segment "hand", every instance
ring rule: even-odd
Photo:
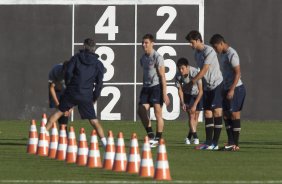
[[[168,95],[164,95],[163,99],[165,104],[166,104],[167,107],[170,103],[170,101]]]
[[[232,100],[234,95],[234,90],[230,89],[228,93],[227,92],[227,97],[225,97],[229,100]]]

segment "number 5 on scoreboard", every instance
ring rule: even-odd
[[[116,25],[116,6],[108,6],[107,8],[95,26],[95,33],[98,34],[108,34],[108,40],[115,40],[115,34],[118,33],[119,28]],[[105,25],[107,21],[108,19],[108,25]]]

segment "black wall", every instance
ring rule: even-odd
[[[37,118],[44,112],[49,112],[48,105],[48,90],[47,86],[48,76],[48,72],[53,65],[71,57],[72,51],[72,5],[0,5],[0,82],[1,86],[0,95],[0,119],[24,119]],[[282,7],[282,1],[276,0],[235,0],[207,0],[205,3],[205,42],[208,42],[210,37],[215,33],[219,33],[223,35],[231,46],[236,49],[240,57],[243,83],[247,86],[247,96],[243,113],[243,118],[251,120],[278,120],[282,119],[282,114],[279,107],[282,105],[281,92],[282,87],[281,83],[282,77],[281,66],[282,48],[281,44],[282,40],[282,12],[280,11]],[[131,104],[125,101],[118,104],[118,109],[130,109],[130,115],[126,116],[122,115],[122,119],[133,119],[132,108],[128,108]],[[121,93],[125,93],[132,97],[133,87],[121,87]],[[81,28],[74,33],[85,36],[86,32]],[[193,60],[191,49],[187,48],[188,58]],[[179,30],[185,35],[188,28]],[[77,21],[81,21],[82,26],[84,21],[76,18]],[[137,97],[139,94],[139,86],[137,89]],[[119,99],[124,101],[124,96]],[[83,40],[75,40],[75,42],[79,42]],[[182,114],[180,118],[186,117]],[[108,102],[101,101],[101,104]],[[133,15],[131,10],[129,15]]]

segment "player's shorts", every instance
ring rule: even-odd
[[[77,105],[78,106],[78,110],[81,117],[81,119],[97,119],[92,99],[86,99],[76,98],[71,96],[67,94],[64,94],[61,98],[59,108],[60,111],[65,112],[69,110],[73,107]]]
[[[192,107],[197,97],[197,95],[184,94],[184,101],[185,105],[189,108]],[[196,110],[197,111],[202,111],[203,109],[203,98],[201,98],[201,99],[197,105]]]
[[[163,94],[161,86],[159,84],[151,87],[143,87],[140,94],[139,104],[150,104],[150,106],[153,106],[155,104],[160,104],[162,107],[163,103]]]
[[[203,102],[204,110],[211,110],[219,108],[222,108],[223,97],[222,94],[223,83],[221,83],[214,89],[210,91],[205,91],[204,89],[203,96]]]
[[[60,125],[63,124],[68,124],[68,117],[64,116],[61,116],[58,120],[58,122]],[[49,108],[56,108],[55,102],[54,101],[49,91]],[[61,97],[62,97],[63,93],[62,91],[55,91],[56,93],[56,95],[59,101],[60,101]]]
[[[228,100],[226,97],[229,90],[224,90],[223,95],[223,111],[236,112],[241,111],[243,108],[243,106],[246,94],[246,90],[243,84],[235,88],[234,95],[232,100]]]

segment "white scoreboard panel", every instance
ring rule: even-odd
[[[143,53],[141,45],[141,41],[144,34],[149,33],[153,34],[156,38],[155,49],[165,58],[166,73],[166,77],[168,85],[167,89],[171,102],[169,106],[163,108],[164,119],[169,120],[183,119],[188,117],[181,111],[180,107],[177,89],[174,85],[174,77],[176,73],[176,61],[181,57],[187,57],[192,65],[195,63],[193,58],[192,49],[188,47],[185,37],[190,30],[194,29],[199,30],[204,36],[204,0],[99,0],[21,0],[17,1],[13,0],[2,0],[0,4],[33,5],[62,5],[69,9],[72,22],[72,38],[65,39],[72,39],[72,54],[76,53],[81,47],[83,39],[94,36],[97,43],[97,52],[106,69],[104,80],[104,86],[101,93],[101,96],[95,106],[98,117],[102,120],[138,120],[137,109],[139,99],[139,95],[142,85],[142,69],[140,66],[139,59]],[[150,117],[154,119],[153,112]]]

